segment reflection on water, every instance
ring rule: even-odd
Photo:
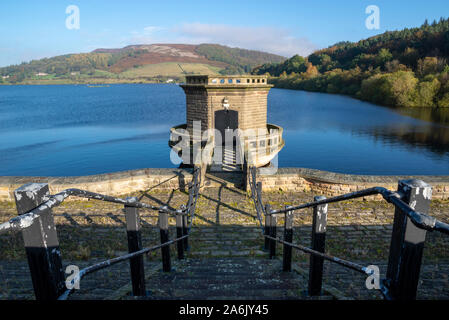
[[[420,108],[404,110],[382,107],[343,96],[288,90],[272,89],[269,98],[269,120],[284,127],[286,146],[279,156],[280,166],[294,166],[316,168],[333,171],[366,174],[405,174],[409,175],[426,174],[449,175],[449,108],[441,109],[430,109]]]
[[[365,133],[373,136],[377,139],[381,139],[389,143],[403,143],[403,144],[418,148],[425,148],[434,153],[444,156],[449,152],[449,132],[448,127],[441,126],[409,126],[396,128],[392,127],[377,128],[373,128]]]
[[[397,109],[398,113],[424,121],[425,123],[421,122],[419,126],[407,126],[399,128],[391,128],[386,134],[381,132],[373,132],[373,135],[378,136],[382,136],[386,139],[398,139],[399,141],[403,141],[411,145],[421,147],[425,147],[434,152],[443,155],[449,152],[449,108],[440,108],[436,109],[430,108],[411,108],[407,109]]]
[[[404,115],[413,117],[422,120],[434,123],[435,124],[439,124],[449,126],[449,108],[403,108],[401,109],[397,109],[397,112]]]
[[[177,167],[170,160],[168,143],[170,127],[185,122],[185,96],[181,88],[175,85],[112,85],[108,87],[91,88],[79,85],[57,86],[0,86],[0,175],[25,175],[72,176],[151,167]],[[409,175],[426,174],[449,175],[449,109],[426,109],[394,110],[342,96],[289,90],[272,89],[268,97],[268,122],[283,126],[286,145],[279,155],[279,166],[302,167],[357,174],[398,174]]]

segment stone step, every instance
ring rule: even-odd
[[[212,163],[210,170],[212,172],[240,172],[242,171],[241,166],[242,165],[237,164],[236,157],[236,153],[234,149],[232,148],[223,148],[222,151],[222,157],[221,161]]]
[[[198,251],[193,254],[189,254],[189,257],[193,258],[212,257],[227,257],[225,258],[234,257],[254,257],[254,258],[266,256],[268,254],[267,253],[260,250],[248,251],[239,251],[235,252],[225,251],[210,251],[204,250],[206,251]]]
[[[236,296],[233,292],[229,295],[221,295],[211,296],[209,295],[205,296],[197,295],[193,296],[189,295],[185,296],[172,297],[152,295],[151,294],[147,297],[128,297],[125,299],[148,300],[202,300],[200,301],[209,300],[269,300],[308,300],[307,296],[299,298],[296,296],[263,296],[259,294],[246,296],[240,294]],[[322,300],[331,300],[333,297],[321,297]]]
[[[232,259],[234,260],[226,259],[208,259],[207,261],[197,260],[192,260],[188,261],[189,265],[193,267],[196,266],[204,266],[205,261],[208,267],[211,266],[236,267],[241,266],[249,266],[253,267],[260,268],[264,266],[271,266],[276,263],[280,263],[276,260],[258,259],[257,260],[251,259]]]
[[[238,234],[242,236],[253,235],[260,235],[261,231],[262,230],[258,227],[248,227],[244,229],[242,228],[237,228],[223,227],[222,229],[207,227],[197,228],[193,227],[195,228],[192,228],[192,235],[198,234],[211,236],[212,235],[221,236],[225,236],[231,234]]]
[[[309,299],[306,294],[307,280],[295,272],[282,272],[282,262],[276,259],[236,258],[229,257],[225,258],[189,259],[178,261],[171,272],[165,273],[160,271],[148,278],[146,285],[150,292],[149,296],[135,299],[181,299],[203,300],[218,299],[227,300],[231,299],[254,300],[299,299]],[[124,299],[134,299],[129,293]],[[323,299],[328,297],[320,297]]]
[[[246,296],[244,295],[238,295],[232,294],[227,296],[223,295],[211,296],[202,296],[198,295],[193,297],[189,296],[185,297],[172,297],[152,295],[150,291],[149,296],[145,297],[128,297],[125,299],[146,300],[332,300],[336,299],[332,296],[328,295],[312,297],[306,295],[296,296],[298,295],[270,296],[263,296],[259,294]]]
[[[181,279],[177,280],[177,285],[185,290],[207,290],[208,292],[212,292],[216,290],[222,291],[224,287],[227,290],[233,290],[233,292],[242,292],[247,290],[293,290],[301,290],[304,288],[298,286],[294,283],[289,284],[283,283],[275,284],[277,283],[270,283],[269,289],[267,287],[267,283],[253,283],[249,281],[243,281],[243,277],[241,278],[228,278],[227,280],[215,279],[203,279],[200,277],[194,277],[187,279]],[[192,283],[192,281],[199,282],[197,283]],[[266,279],[266,282],[269,282],[269,279]]]
[[[200,241],[209,240],[218,240],[222,241],[225,240],[240,241],[257,239],[261,239],[263,238],[260,230],[259,233],[252,233],[242,234],[234,232],[225,233],[221,234],[208,233],[204,234],[196,234],[192,233],[191,238],[192,239]]]
[[[179,298],[190,299],[199,296],[204,296],[210,299],[226,296],[232,299],[235,297],[244,297],[257,296],[263,299],[285,299],[289,298],[294,299],[303,299],[304,297],[299,291],[297,292],[291,290],[277,289],[266,289],[261,288],[252,290],[250,289],[245,290],[239,289],[230,289],[219,287],[217,288],[204,290],[189,290],[187,289],[173,290],[172,295]]]

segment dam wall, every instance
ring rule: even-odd
[[[36,182],[49,184],[51,194],[55,194],[69,188],[75,188],[113,196],[117,196],[151,190],[171,190],[180,188],[184,190],[192,177],[190,170],[186,169],[139,169],[134,170],[86,176],[72,177],[0,177],[0,201],[14,201],[14,190],[27,183]],[[433,186],[432,199],[438,199],[445,200],[449,199],[449,176],[389,176],[357,175],[336,173],[312,169],[298,168],[279,168],[276,174],[270,175],[258,175],[256,180],[262,182],[263,191],[306,192],[311,192],[318,195],[333,196],[377,186],[393,190],[397,189],[398,180],[409,179],[420,179]],[[239,186],[242,181],[242,173],[208,173],[203,188],[210,188],[224,186]],[[380,200],[381,196],[370,196]]]

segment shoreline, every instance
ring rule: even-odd
[[[184,189],[192,177],[189,169],[181,169],[148,168],[84,176],[66,177],[0,176],[0,201],[14,201],[14,190],[27,183],[49,183],[50,193],[55,194],[70,188],[76,188],[113,196],[118,196],[151,189],[155,190],[166,191],[179,188]],[[258,175],[258,181],[262,182],[263,191],[306,192],[311,192],[328,196],[333,196],[356,191],[376,186],[384,187],[393,190],[397,189],[398,180],[419,179],[424,181],[433,187],[433,199],[449,200],[449,176],[419,175],[412,176],[396,175],[367,175],[345,174],[306,168],[279,168],[275,175]],[[216,173],[207,173],[204,188],[216,188],[224,186],[236,186],[242,182],[242,173],[224,172]],[[370,197],[380,199],[380,196]]]
[[[70,82],[60,81],[62,82],[54,81],[43,82],[31,83],[14,83],[16,84],[8,83],[0,83],[0,86],[27,86],[34,85],[38,86],[43,85],[92,85],[90,84],[96,85],[105,84],[109,85],[116,84],[175,84],[173,83],[160,82],[140,80],[119,81],[115,81],[111,82],[107,81],[101,81],[97,82],[96,80],[104,80],[102,79],[93,79],[93,81],[91,82]]]
[[[340,93],[333,93],[325,92],[317,90],[313,90],[297,89],[280,86],[278,86],[273,83],[270,83],[274,85],[274,87],[273,88],[286,90],[299,91],[314,93],[318,93],[334,95],[351,98],[359,101],[394,110],[401,109],[411,109],[409,110],[418,109],[430,109],[434,110],[439,109],[449,109],[449,105],[448,107],[432,106],[398,106],[379,103],[376,103],[367,99],[364,99],[355,95]]]
[[[159,82],[153,81],[132,79],[123,81],[102,81],[106,79],[92,79],[92,82],[78,82],[54,81],[31,83],[0,83],[0,86],[30,86],[37,85],[35,86],[52,85],[109,85],[132,84],[162,84],[173,85],[177,83],[173,83]],[[341,93],[331,93],[314,90],[295,89],[276,85],[272,83],[274,85],[273,89],[277,89],[297,91],[335,95],[351,98],[359,101],[394,110],[397,109],[411,109],[409,110],[418,109],[444,109],[442,110],[449,109],[449,107],[440,107],[426,106],[414,107],[398,106],[376,103],[369,100],[360,98],[356,95],[345,94]],[[103,80],[101,81],[97,81],[98,80]]]

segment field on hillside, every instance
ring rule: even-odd
[[[121,73],[120,72],[120,76],[128,78],[145,77],[167,76],[170,77],[183,77],[184,75],[182,71],[176,62],[165,62],[167,63],[152,64],[134,68],[129,69]],[[209,74],[213,75],[218,73],[221,69],[220,68],[205,64],[191,63],[179,63],[184,71],[188,73],[203,74]]]

